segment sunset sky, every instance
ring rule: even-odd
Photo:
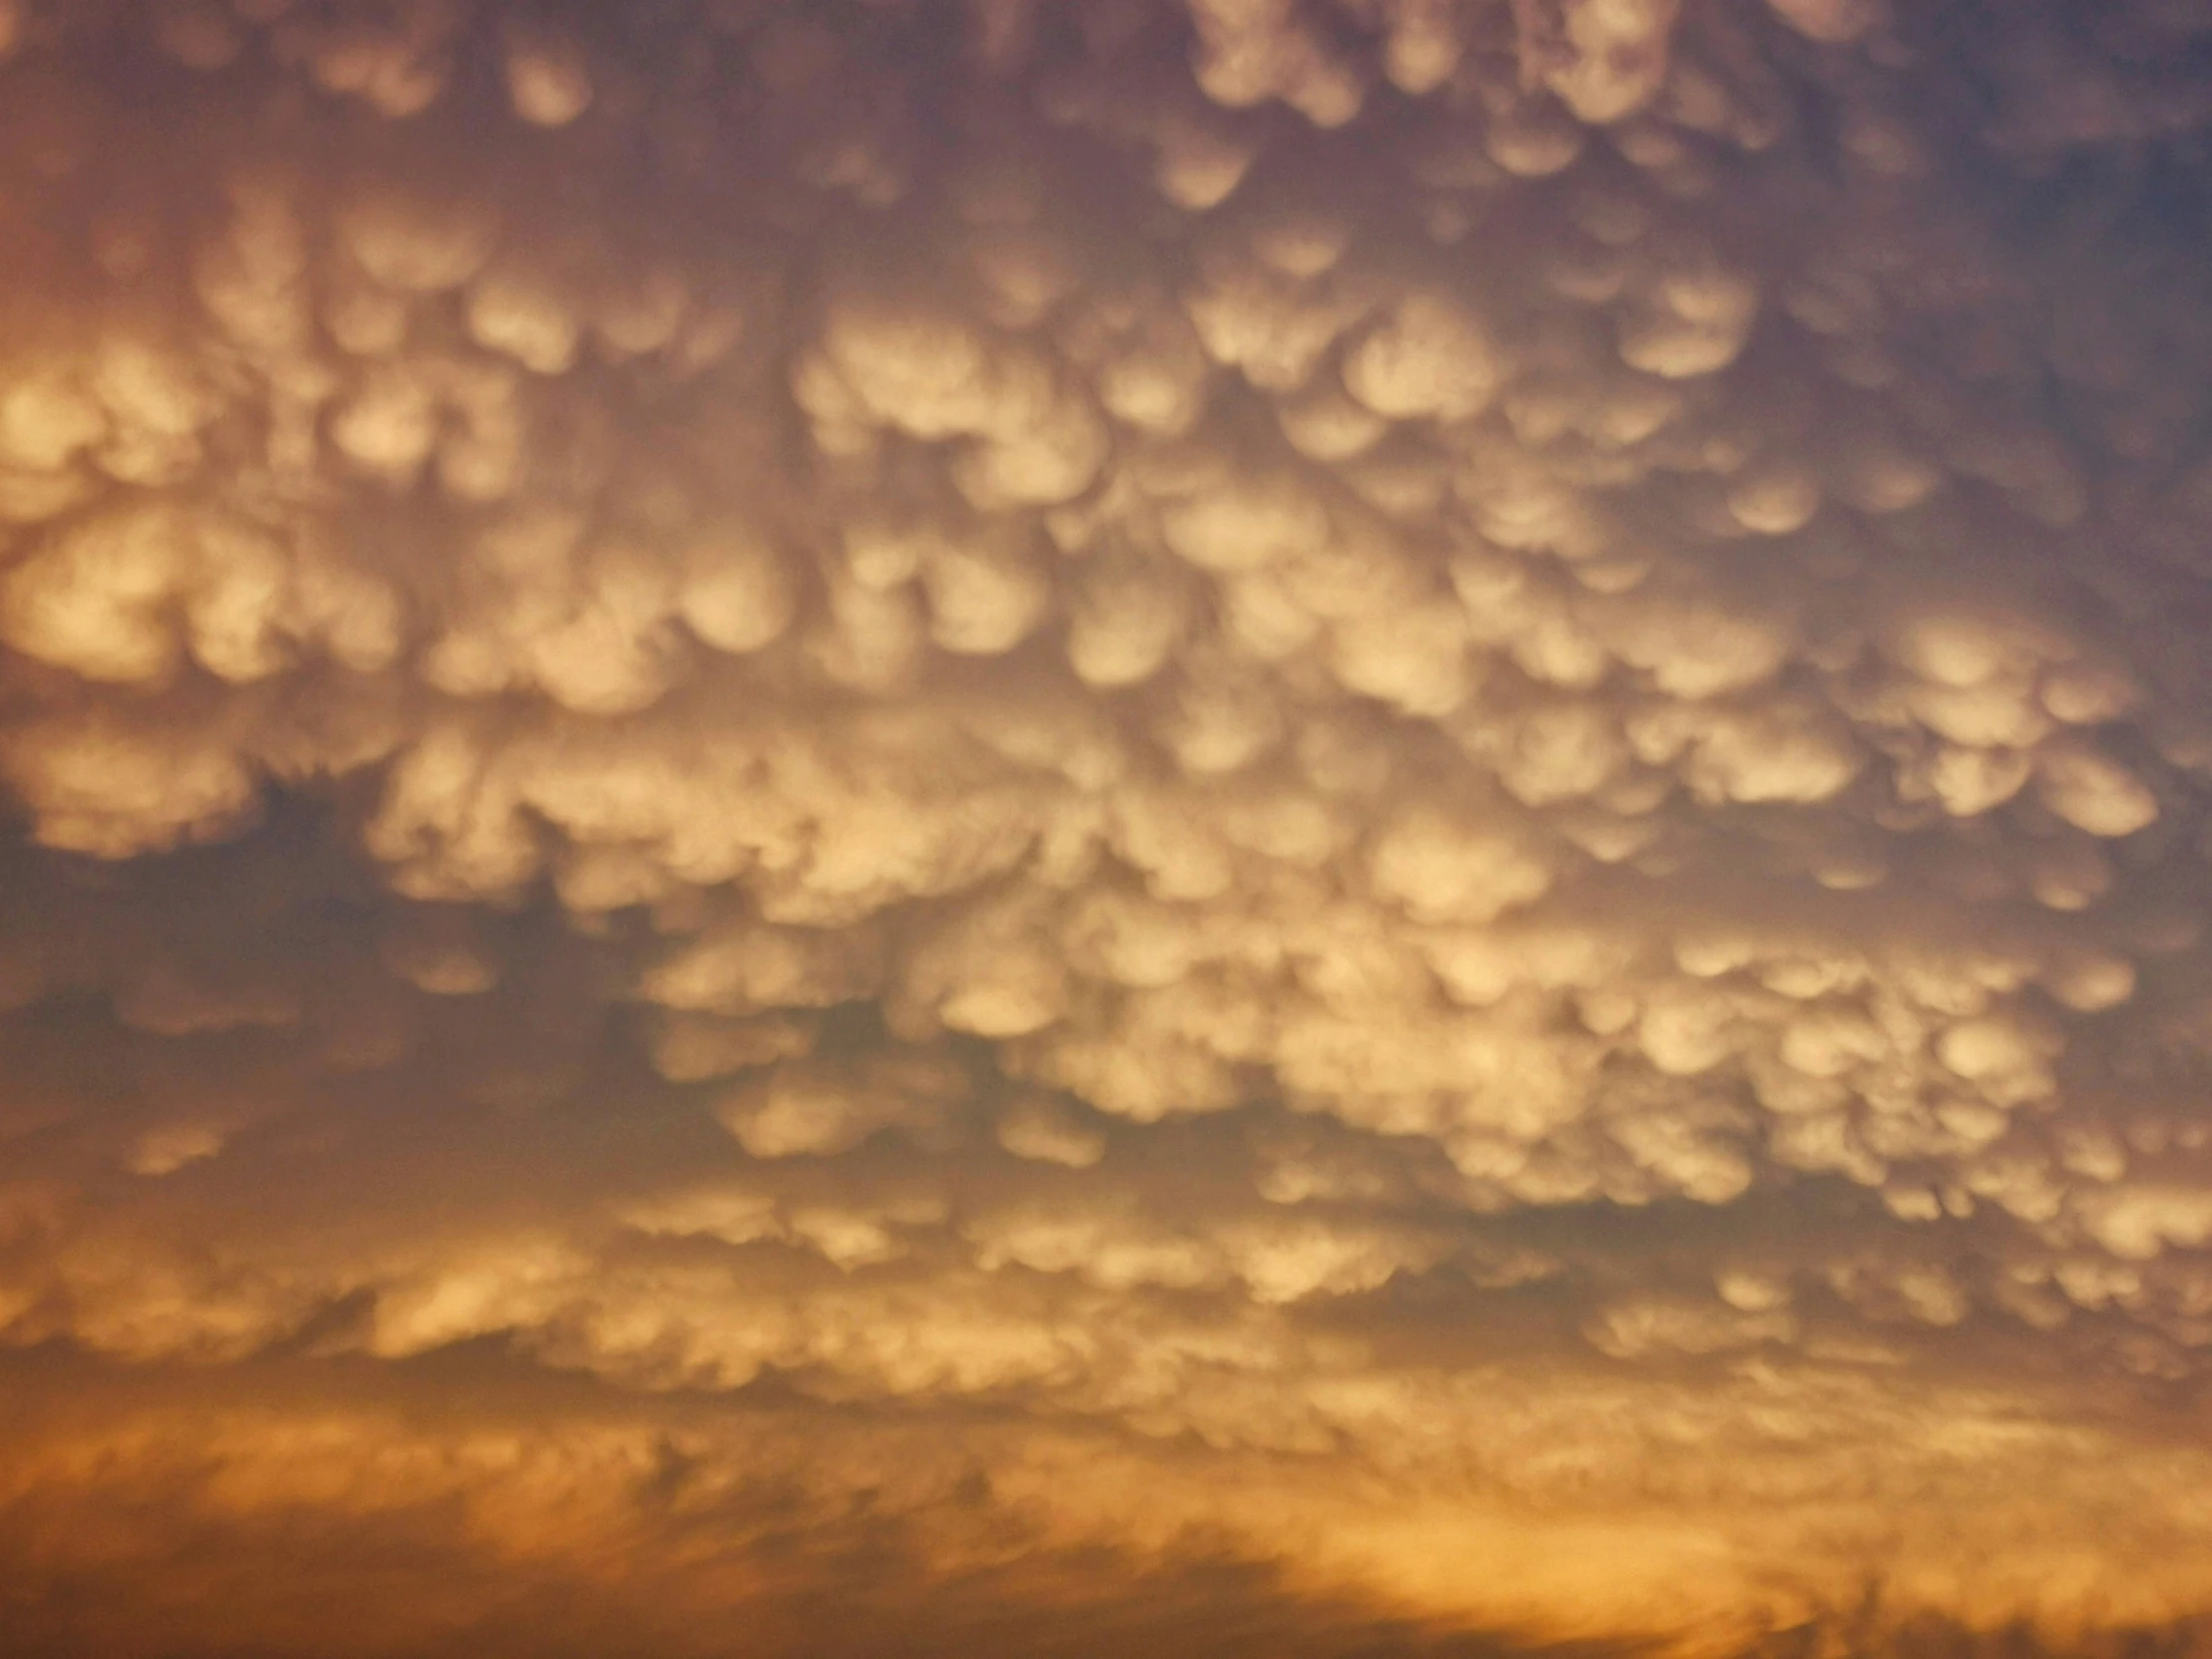
[[[0,0],[0,1659],[2002,1659],[2212,1655],[2212,0]]]

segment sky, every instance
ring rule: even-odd
[[[2212,1648],[2212,4],[2154,0],[0,0],[0,1653],[11,1659],[2180,1659]]]

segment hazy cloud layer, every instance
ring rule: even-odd
[[[422,0],[0,0],[0,1612],[51,1653],[727,1653],[735,1620],[774,1652],[1473,1652],[1492,1639],[1824,1654],[2198,1640],[2212,1605],[2212,10],[2191,0],[1887,7],[1882,0],[679,0],[591,6]]]

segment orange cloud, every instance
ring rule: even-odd
[[[2129,0],[2087,18],[1849,0],[875,0],[867,6],[0,0],[0,1611],[36,1653],[726,1651],[734,1628],[767,1651],[1465,1652],[1468,1641],[1742,1653],[2196,1638],[2212,1609],[2203,1357],[2212,1343],[2203,543],[2204,26],[2184,6]]]

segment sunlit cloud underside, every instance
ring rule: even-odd
[[[40,1659],[1127,1655],[1469,1659],[1506,1653],[2184,1655],[2212,1643],[2212,7],[2192,0],[0,0],[0,1652]]]

